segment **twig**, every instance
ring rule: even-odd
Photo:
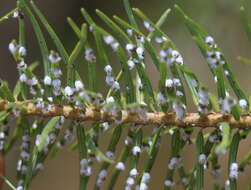
[[[118,124],[122,124],[131,123],[137,125],[155,125],[159,126],[163,125],[170,126],[186,127],[188,126],[204,128],[211,127],[218,127],[219,122],[228,122],[232,128],[237,128],[241,129],[246,128],[251,128],[251,113],[242,114],[239,121],[236,121],[231,114],[224,114],[212,112],[204,115],[200,115],[199,113],[186,113],[183,120],[179,120],[174,113],[168,112],[169,113],[157,112],[147,112],[146,117],[142,118],[139,113],[135,112],[131,112],[126,110],[121,110],[122,116]],[[68,119],[76,120],[80,121],[84,121],[105,122],[114,123],[118,122],[115,115],[103,111],[102,108],[86,107],[84,114],[82,109],[81,110],[69,105],[59,105],[53,104],[50,110],[46,112],[42,112],[41,108],[37,107],[35,103],[29,103],[25,104],[18,101],[14,103],[21,105],[20,109],[24,110],[24,114],[29,116],[52,117],[59,116],[63,116]],[[8,109],[9,102],[5,100],[0,100],[0,112]]]

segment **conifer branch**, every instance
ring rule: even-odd
[[[14,103],[21,105],[20,110],[22,110],[25,115],[29,116],[52,117],[59,116],[63,116],[68,119],[79,121],[107,122],[112,123],[143,125],[153,125],[162,126],[160,125],[172,126],[187,127],[187,126],[204,128],[211,127],[218,127],[219,123],[224,122],[228,122],[231,127],[240,129],[247,128],[251,127],[251,113],[242,114],[239,121],[235,120],[231,114],[224,114],[213,112],[207,114],[201,115],[198,113],[186,113],[184,119],[180,120],[176,117],[175,113],[169,112],[166,113],[162,112],[146,112],[144,117],[142,117],[142,113],[133,112],[126,110],[121,110],[122,116],[120,120],[115,119],[117,116],[112,113],[105,112],[102,108],[88,107],[84,110],[79,109],[74,107],[70,105],[60,105],[52,104],[51,109],[46,112],[36,106],[36,103],[26,103],[19,101]],[[4,111],[8,109],[9,102],[5,100],[0,100],[0,111]]]

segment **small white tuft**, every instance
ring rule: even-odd
[[[114,103],[115,101],[113,97],[111,96],[107,98],[106,101],[108,103]]]
[[[104,71],[108,74],[110,74],[112,71],[112,67],[110,65],[106,65],[104,68]]]
[[[113,51],[117,51],[119,47],[119,43],[118,42],[113,42],[111,45],[111,49],[112,47]]]
[[[141,179],[142,183],[148,183],[149,182],[151,177],[150,173],[145,172],[144,174],[143,172],[142,181]]]
[[[239,102],[240,107],[243,109],[247,108],[248,104],[246,100],[244,99],[240,99]]]
[[[112,44],[114,42],[114,38],[111,36],[104,36],[103,38],[105,43],[108,45]]]
[[[80,80],[76,80],[78,81],[75,81],[75,87],[77,91],[82,90],[83,90],[84,86],[82,82]]]
[[[165,179],[164,185],[168,187],[170,187],[174,185],[173,181],[167,179],[166,181]]]
[[[173,80],[171,79],[166,79],[165,84],[166,87],[168,88],[172,88],[174,84]]]
[[[134,46],[136,45],[132,44],[128,43],[130,44],[126,44],[126,49],[129,53],[136,47]]]
[[[132,70],[135,66],[135,65],[134,61],[130,59],[130,60],[127,61],[127,65],[128,65],[130,70]]]
[[[28,79],[26,75],[27,74],[22,73],[24,74],[21,74],[19,78],[20,82],[26,83],[28,80]]]
[[[51,77],[49,76],[45,76],[44,79],[44,81],[43,81],[45,85],[51,85],[52,81]]]
[[[16,53],[16,52],[18,48],[16,44],[12,42],[8,44],[10,45],[8,47],[9,51],[13,54]]]
[[[230,169],[229,174],[229,178],[232,179],[237,179],[238,177],[238,172],[239,174],[238,169],[239,168],[237,163],[231,163],[230,167],[229,171]]]
[[[64,93],[66,96],[72,96],[74,93],[74,89],[70,88],[72,87],[67,86],[66,88],[65,86]]]
[[[130,186],[134,185],[135,182],[134,178],[130,177],[128,177],[126,183],[126,184]]]
[[[144,48],[140,47],[139,46],[136,50],[136,52],[138,56],[140,59],[144,59]]]
[[[20,48],[19,46],[18,52],[19,56],[23,57],[26,56],[27,52],[26,48],[22,46]]]
[[[200,154],[198,158],[198,162],[202,165],[204,165],[206,162],[206,155],[204,154]]]
[[[134,146],[132,150],[134,156],[135,155],[136,155],[140,153],[141,152],[141,148],[138,146]]]
[[[116,166],[117,171],[118,170],[122,170],[121,171],[125,170],[125,166],[123,162],[118,162]]]
[[[130,170],[130,176],[133,176],[134,177],[138,175],[138,172],[136,168],[134,168]]]

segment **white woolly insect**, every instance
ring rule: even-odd
[[[130,44],[126,44],[126,49],[129,53],[136,47],[134,46],[136,45],[132,44],[128,43]]]
[[[145,172],[145,174],[144,172],[142,178],[141,182],[144,183],[148,183],[149,182],[151,177],[150,173]]]
[[[9,51],[13,54],[17,51],[18,47],[15,43],[11,42],[12,43],[9,43],[8,47]]]
[[[168,54],[165,50],[161,50],[159,53],[159,54],[161,58],[165,58],[169,55]]]
[[[107,85],[112,86],[114,84],[115,80],[113,76],[109,75],[107,75],[105,79],[106,84],[109,84]]]
[[[104,36],[103,38],[104,42],[108,45],[112,44],[114,42],[114,38],[111,36]]]
[[[61,57],[56,53],[51,53],[48,57],[50,61],[50,62],[55,63],[57,63],[61,61]]]
[[[21,71],[25,71],[27,67],[27,65],[23,60],[17,64],[17,69]]]
[[[23,187],[21,186],[19,186],[15,189],[18,190],[23,190]]]
[[[107,98],[106,101],[107,103],[111,103],[115,102],[114,97],[111,96]]]
[[[69,86],[66,86],[64,90],[64,94],[67,96],[72,96],[74,93],[74,89]]]
[[[171,159],[168,164],[168,168],[172,170],[177,167],[179,167],[180,163],[180,158],[174,157],[172,158]]]
[[[113,42],[111,45],[111,49],[112,47],[113,51],[117,51],[119,47],[119,43],[118,42]]]
[[[240,99],[239,102],[240,107],[243,109],[247,108],[248,104],[246,100],[244,99]]]
[[[144,183],[141,183],[139,188],[135,188],[138,190],[148,190],[148,185]]]
[[[131,29],[127,29],[126,31],[129,36],[132,36],[133,34],[133,30]]]
[[[20,14],[19,15],[19,11],[15,11],[12,16],[14,18],[18,18]]]
[[[150,31],[154,31],[154,29],[149,22],[145,21],[143,23],[146,29]]]
[[[136,52],[138,56],[140,59],[144,59],[144,48],[142,47],[138,47],[136,50]]]
[[[206,43],[210,45],[211,45],[215,42],[214,41],[213,37],[209,36],[208,35],[205,39],[205,43]]]
[[[110,126],[108,122],[104,122],[103,124],[102,122],[103,129],[104,131],[108,130]]]
[[[141,152],[141,148],[138,146],[134,146],[132,150],[134,156],[135,155],[136,155],[140,153]]]
[[[75,87],[77,91],[85,89],[84,88],[84,87],[83,83],[79,80],[78,80],[76,81],[75,82]]]
[[[132,142],[132,138],[128,136],[127,136],[124,143],[126,144],[124,145],[130,145]]]
[[[168,88],[172,88],[174,85],[174,83],[172,79],[166,79],[165,84],[166,87]]]
[[[168,179],[166,181],[165,179],[164,185],[168,187],[170,187],[174,185],[173,181],[172,181]]]
[[[127,65],[128,65],[130,70],[132,70],[135,66],[135,65],[134,61],[130,59],[130,60],[127,61]]]
[[[56,79],[52,81],[52,86],[55,88],[59,88],[61,85],[61,80],[57,79]]]
[[[134,177],[138,175],[138,172],[136,168],[132,168],[134,169],[131,169],[129,175]]]
[[[120,89],[120,84],[116,81],[115,81],[112,86],[113,89],[118,90]]]
[[[187,185],[188,183],[189,182],[187,177],[182,177],[181,182],[183,185]]]
[[[206,155],[204,154],[200,154],[198,158],[198,162],[202,165],[204,165],[206,162]]]
[[[20,82],[26,83],[28,79],[26,75],[27,74],[22,73],[24,74],[21,74],[19,78]]]
[[[26,48],[22,46],[20,46],[18,50],[18,52],[19,56],[23,57],[26,56],[27,52]]]
[[[238,172],[239,174],[238,169],[239,168],[237,163],[231,163],[230,167],[229,171],[230,169],[229,174],[229,178],[232,179],[237,179],[238,177]]]
[[[86,49],[85,52],[85,59],[90,62],[95,62],[96,60],[96,58],[94,54],[92,49]]]
[[[49,85],[47,86],[51,85],[52,81],[51,77],[49,76],[45,76],[44,79],[44,81],[43,81],[45,85]]]
[[[143,88],[143,86],[142,82],[140,78],[138,78],[137,83],[138,88],[141,89]]]
[[[116,169],[119,170],[123,171],[124,169],[125,171],[125,166],[123,162],[118,162],[116,165]]]
[[[115,158],[115,156],[114,152],[110,151],[108,151],[107,150],[106,155],[109,159],[114,160]]]
[[[110,65],[106,65],[104,68],[104,71],[108,74],[110,74],[112,71],[112,67]]]
[[[184,96],[183,92],[182,92],[178,90],[177,92],[176,90],[176,96],[180,97]]]
[[[130,186],[134,185],[135,182],[134,178],[130,177],[128,177],[126,183],[126,184]]]

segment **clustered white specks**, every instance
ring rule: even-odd
[[[96,185],[99,187],[102,185],[106,178],[107,174],[107,170],[104,169],[100,171],[98,175],[98,178],[96,182]]]
[[[170,187],[174,185],[174,182],[172,180],[168,179],[164,181],[164,185],[168,187]]]
[[[233,106],[236,105],[236,101],[233,99],[229,97],[227,97],[223,99],[221,98],[219,99],[220,109],[221,113],[230,113]]]
[[[19,72],[19,80],[22,84],[26,84],[29,88],[30,92],[31,95],[35,95],[43,93],[41,91],[39,92],[37,85],[38,85],[38,81],[34,74],[28,69],[27,70],[27,65],[25,62],[25,56],[27,55],[27,51],[25,47],[22,46],[17,44],[15,40],[13,40],[9,45],[9,50],[17,63],[17,68]]]
[[[126,181],[125,190],[132,190],[133,188],[134,183],[135,185],[136,178],[138,174],[138,172],[136,168],[132,168],[129,173],[129,175]]]
[[[160,59],[163,63],[164,62],[168,64],[166,65],[173,66],[174,63],[177,63],[183,65],[184,62],[182,57],[180,53],[178,51],[171,48],[167,48],[166,50],[162,49],[159,54],[160,55]]]
[[[152,32],[153,30],[154,32],[154,28],[149,22],[145,21],[143,23],[146,29]]]
[[[91,161],[90,159],[82,158],[80,162],[80,175],[83,176],[91,176],[92,174],[92,169],[91,164],[90,166]]]
[[[142,176],[141,181],[139,185],[140,186],[135,188],[138,190],[147,190],[148,188],[148,184],[150,180],[151,176],[150,173],[146,172],[144,172]]]
[[[0,128],[0,150],[1,152],[4,151],[5,146],[4,148],[8,135],[9,137],[9,123],[8,118],[3,121],[2,122]]]
[[[106,78],[105,80],[107,85],[111,86],[113,88],[111,89],[118,90],[120,89],[120,85],[119,84],[114,78],[112,75],[112,67],[110,65],[106,65],[104,69],[104,70],[106,73]]]
[[[30,156],[30,149],[31,137],[30,137],[28,132],[26,131],[22,137],[22,141],[20,147],[20,157],[17,162],[17,167],[18,177],[19,175],[18,180],[19,188],[22,189],[23,187],[23,181],[28,169],[28,165]]]
[[[217,45],[214,40],[211,36],[206,36],[208,37],[205,37],[204,41],[207,45],[211,49],[206,52],[207,57],[207,61],[209,65],[211,68],[215,68],[218,65],[223,65],[225,64],[225,60],[224,60],[222,55],[220,51],[217,50]],[[230,72],[226,71],[225,74],[228,75],[229,73]]]
[[[119,43],[111,36],[110,35],[108,36],[104,36],[103,38],[104,42],[108,45],[115,51],[117,51],[119,47]]]
[[[180,168],[181,166],[181,158],[179,157],[173,157],[169,160],[168,167],[171,171],[172,170],[176,168]]]
[[[86,49],[85,52],[85,57],[86,61],[91,62],[96,62],[96,56],[94,54],[93,49],[89,48],[90,49]]]
[[[108,151],[107,150],[106,155],[110,160],[114,160],[115,159],[115,155],[114,152],[110,151]]]

